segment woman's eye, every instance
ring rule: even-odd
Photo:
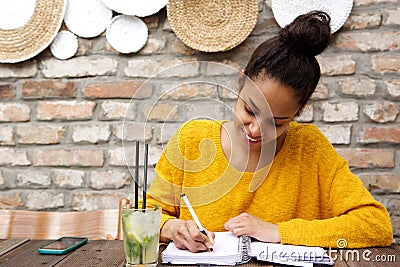
[[[249,115],[254,116],[255,115],[251,110],[246,107],[245,106],[245,110]]]
[[[275,120],[271,120],[273,119],[269,120],[268,121],[270,125],[272,125],[277,128],[283,125],[283,124],[276,123]]]

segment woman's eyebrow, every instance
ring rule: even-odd
[[[255,110],[253,111],[260,112],[259,108],[258,108],[253,100],[249,97],[248,99],[249,103],[250,101],[251,107]]]

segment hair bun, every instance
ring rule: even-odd
[[[330,16],[326,13],[322,11],[313,11],[306,14],[298,16],[294,21],[280,30],[279,35],[281,41],[288,47],[291,52],[308,56],[315,56],[321,53],[329,45],[331,37],[330,20]]]

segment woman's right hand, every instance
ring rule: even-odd
[[[193,252],[197,252],[209,250],[214,244],[215,234],[206,230],[207,236],[201,233],[195,222],[191,220],[187,221],[182,220],[178,219],[169,219],[164,225],[161,230],[160,237],[160,242],[168,242],[173,241],[176,247],[180,249],[187,249]]]

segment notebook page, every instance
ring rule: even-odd
[[[204,264],[208,263],[210,264],[229,265],[233,265],[241,260],[241,255],[239,251],[239,238],[234,236],[231,232],[215,232],[215,244],[213,247],[213,251],[209,251],[194,253],[187,250],[182,250],[178,248],[171,241],[167,247],[162,253],[162,260],[164,263],[181,264],[196,264],[200,263]]]

